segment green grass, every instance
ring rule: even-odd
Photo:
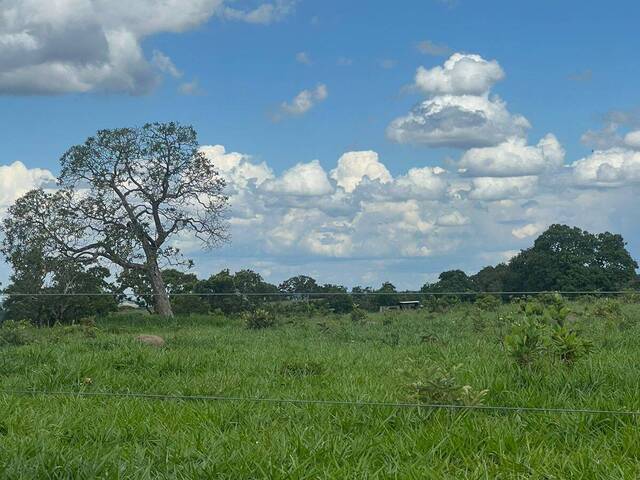
[[[127,398],[0,395],[0,478],[214,478],[229,479],[276,478],[288,479],[431,478],[638,478],[640,474],[640,418],[607,415],[450,411],[411,408],[158,400]],[[80,327],[58,327],[30,332],[33,342],[19,346],[0,346],[0,390],[142,392],[166,394],[396,402],[412,402],[410,384],[425,380],[436,365],[448,372],[461,363],[455,374],[458,384],[489,390],[484,405],[640,410],[640,307],[623,304],[622,317],[602,318],[590,313],[593,307],[575,304],[582,331],[595,344],[594,352],[570,366],[549,357],[529,367],[519,367],[506,352],[501,341],[509,329],[514,308],[506,305],[497,312],[481,312],[465,305],[440,315],[423,311],[390,315],[372,315],[362,324],[352,322],[348,316],[280,319],[278,327],[247,331],[239,319],[198,316],[167,320],[129,314],[99,320],[96,333]],[[162,335],[168,344],[160,349],[136,344],[134,336],[141,333]]]

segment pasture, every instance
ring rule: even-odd
[[[222,479],[491,478],[637,478],[640,474],[640,417],[629,415],[460,409],[456,410],[378,405],[273,403],[243,400],[221,401],[13,394],[6,391],[67,392],[132,392],[177,395],[205,395],[248,398],[536,407],[640,411],[640,307],[633,302],[594,300],[569,303],[567,321],[589,347],[573,357],[564,356],[547,340],[518,360],[504,338],[518,334],[517,325],[524,317],[541,316],[512,303],[484,310],[468,303],[437,311],[387,312],[357,316],[326,314],[279,316],[271,328],[247,329],[243,318],[212,315],[161,319],[134,313],[118,314],[77,325],[38,329],[17,325],[0,327],[0,473],[0,478],[218,478]],[[134,339],[139,334],[160,334],[166,341],[164,348],[142,345]]]

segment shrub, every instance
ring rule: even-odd
[[[475,302],[475,306],[484,311],[494,311],[500,307],[501,303],[500,299],[493,295],[480,295]]]
[[[19,346],[28,344],[33,341],[33,328],[30,322],[26,320],[17,321],[7,320],[0,325],[0,346]]]
[[[355,323],[361,323],[365,321],[367,317],[367,315],[366,311],[362,309],[358,306],[356,305],[353,309],[350,314],[351,321]]]
[[[411,398],[421,403],[436,404],[475,405],[481,405],[489,390],[475,390],[469,385],[460,385],[456,378],[456,373],[462,365],[457,365],[448,370],[439,366],[433,366],[426,371],[423,376],[424,380],[419,381],[410,385],[411,393]]]
[[[571,364],[590,353],[593,348],[592,342],[583,338],[577,330],[564,326],[558,326],[553,331],[551,338],[554,352],[560,360],[567,364]]]
[[[266,310],[262,309],[258,309],[251,312],[245,312],[243,316],[246,328],[254,330],[263,329],[272,327],[276,324],[275,317],[272,313]]]
[[[545,341],[546,335],[545,326],[533,318],[527,318],[513,325],[511,331],[504,339],[504,344],[506,349],[509,354],[516,362],[519,366],[527,366],[531,364],[543,354],[545,350]]]
[[[601,317],[607,319],[611,319],[622,316],[622,309],[620,304],[618,301],[608,298],[604,298],[606,299],[601,299],[595,303],[592,311],[595,316]]]

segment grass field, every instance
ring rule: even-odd
[[[24,331],[31,343],[0,346],[0,390],[140,392],[186,395],[399,402],[436,401],[466,402],[459,392],[476,395],[483,405],[640,410],[640,307],[622,303],[621,310],[605,315],[593,304],[570,304],[573,320],[593,345],[592,352],[570,364],[546,353],[526,366],[516,363],[502,342],[522,314],[509,304],[494,311],[481,311],[467,304],[440,314],[425,312],[371,314],[360,323],[339,315],[305,318],[280,318],[276,327],[248,331],[240,318],[192,316],[169,321],[130,313],[97,321],[96,327],[78,326]],[[460,410],[456,411],[378,406],[271,404],[242,401],[188,401],[93,397],[27,396],[0,393],[0,478],[222,478],[226,479],[495,478],[640,478],[640,419],[636,416]],[[140,344],[134,338],[139,333],[162,335],[168,343],[162,349]],[[443,386],[416,400],[414,383],[428,385],[431,380]]]

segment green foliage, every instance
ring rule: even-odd
[[[247,329],[254,330],[264,329],[269,328],[275,326],[276,322],[276,318],[270,311],[263,309],[259,309],[249,312],[245,312],[243,315],[244,322]]]
[[[553,350],[555,354],[559,357],[562,362],[571,365],[576,361],[586,356],[593,351],[593,343],[587,339],[583,338],[576,329],[565,326],[558,326],[553,329],[551,337]]]
[[[481,310],[486,311],[494,311],[498,309],[502,303],[499,298],[494,295],[480,295],[473,304]]]
[[[526,317],[513,325],[510,332],[504,339],[504,344],[508,353],[516,362],[519,366],[529,366],[542,356],[546,349],[546,341],[548,336],[547,327],[534,318]]]
[[[34,338],[30,322],[26,320],[17,321],[11,320],[5,320],[0,326],[0,347],[5,346],[19,346],[28,344],[32,342]]]
[[[356,305],[353,309],[350,314],[351,321],[354,323],[363,323],[367,318],[367,312]]]
[[[608,232],[598,234],[594,234],[564,225],[552,225],[534,241],[534,246],[519,253],[509,261],[509,290],[516,291],[591,291],[596,290],[613,291],[625,288],[636,279],[635,269],[639,267],[626,249],[626,245],[622,237]]]
[[[437,365],[433,365],[429,367],[423,372],[421,380],[410,385],[411,393],[409,397],[421,403],[432,404],[475,405],[481,405],[488,393],[488,390],[476,390],[469,385],[463,385],[459,383],[456,377],[456,373],[463,365],[459,364],[447,369]]]

